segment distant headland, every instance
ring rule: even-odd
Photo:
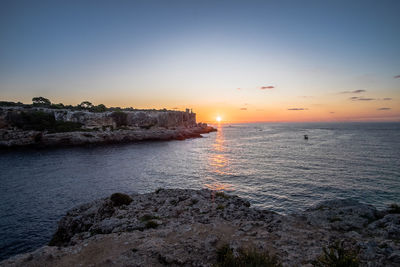
[[[42,97],[34,97],[31,104],[27,104],[4,101],[0,101],[0,148],[22,147],[29,146],[39,147],[113,143],[130,142],[146,140],[183,140],[189,138],[199,137],[203,134],[217,130],[205,123],[196,123],[196,114],[192,110],[180,111],[163,109],[159,110],[153,109],[142,109],[111,107],[107,107],[103,104],[95,105],[88,101],[84,101],[76,106],[52,103],[49,99]]]

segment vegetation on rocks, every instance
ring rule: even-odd
[[[158,225],[155,221],[149,220],[151,221],[147,221],[145,225],[145,228],[148,229],[154,229],[158,227]]]
[[[110,199],[113,203],[114,206],[128,205],[133,201],[131,197],[129,195],[121,193],[115,193],[111,195]]]
[[[233,250],[229,245],[225,244],[217,250],[217,262],[214,267],[275,267],[282,266],[278,260],[275,256],[271,256],[266,252],[259,252],[253,248],[248,249],[242,248],[238,249],[236,256]]]
[[[357,253],[355,251],[344,248],[344,241],[341,242],[336,242],[328,247],[329,248],[324,247],[323,252],[312,264],[316,267],[356,267],[360,266]]]
[[[103,104],[95,105],[88,101],[84,101],[79,104],[75,105],[66,105],[62,103],[53,103],[47,98],[39,96],[32,98],[32,104],[25,104],[21,102],[4,101],[0,101],[0,106],[9,107],[20,107],[27,108],[38,107],[56,109],[66,109],[74,111],[83,110],[98,113],[109,111],[113,112],[114,111],[132,111],[143,110],[141,109],[135,109],[132,107],[120,108],[122,107],[107,107]],[[158,111],[168,111],[164,108]],[[151,109],[154,110],[156,109]]]
[[[220,191],[215,193],[216,197],[220,197],[225,199],[229,199],[229,195],[226,195],[224,192]]]
[[[158,216],[154,216],[149,214],[146,214],[138,219],[143,222],[144,222],[155,219],[159,219],[159,218]]]
[[[115,122],[117,127],[126,126],[128,124],[127,119],[127,114],[121,111],[116,111],[111,114],[111,115]]]
[[[400,214],[400,205],[399,205],[395,203],[394,203],[390,205],[388,211],[389,213],[394,214]]]
[[[24,130],[47,131],[51,133],[62,132],[70,132],[80,130],[83,124],[77,122],[65,121],[56,121],[54,115],[54,114],[41,111],[35,111],[25,112],[23,111],[18,113],[11,113],[7,114],[7,121],[12,125],[19,128]]]

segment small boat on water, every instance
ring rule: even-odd
[[[304,139],[306,140],[310,139],[308,137],[308,135],[304,135]]]

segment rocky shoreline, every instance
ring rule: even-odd
[[[109,111],[99,112],[93,112],[86,110],[79,110],[57,109],[45,107],[0,107],[0,148],[73,146],[91,144],[123,143],[150,140],[181,140],[200,137],[204,134],[216,131],[216,129],[204,123],[196,123],[196,114],[188,110],[184,111],[154,110]]]
[[[160,127],[149,129],[120,129],[112,131],[79,131],[71,132],[53,133],[38,131],[25,131],[16,129],[12,130],[0,130],[0,148],[31,147],[48,147],[71,146],[75,146],[91,144],[101,144],[124,143],[142,141],[149,141],[158,140],[162,141],[169,140],[184,140],[190,138],[196,138],[203,137],[200,135],[216,131],[216,129],[210,126],[199,124],[200,125],[188,128],[186,127],[178,127],[170,129]]]
[[[213,266],[217,261],[219,248],[227,244],[234,254],[242,248],[252,248],[274,255],[283,266],[310,266],[323,254],[323,249],[340,240],[344,250],[354,252],[361,266],[400,266],[400,216],[398,208],[385,210],[378,210],[372,206],[348,199],[324,201],[300,213],[283,216],[271,211],[252,208],[249,202],[236,196],[210,190],[160,189],[152,193],[131,195],[117,194],[79,206],[69,211],[59,222],[58,229],[49,244],[33,252],[15,256],[1,262],[0,266],[202,266]]]

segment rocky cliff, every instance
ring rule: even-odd
[[[0,128],[10,127],[14,126],[12,118],[23,113],[31,114],[35,112],[43,112],[53,115],[56,121],[71,122],[80,123],[84,129],[89,129],[107,127],[117,127],[120,122],[123,126],[132,127],[193,127],[197,125],[196,120],[196,114],[186,110],[186,112],[181,111],[161,110],[146,110],[124,111],[109,111],[96,113],[83,110],[79,111],[64,109],[34,108],[12,107],[0,107]],[[118,121],[119,119],[124,121]]]
[[[159,140],[182,139],[194,137],[201,137],[201,134],[216,130],[202,123],[196,123],[196,114],[188,111],[147,110],[94,112],[84,111],[76,111],[63,109],[9,107],[0,107],[0,147],[33,146],[82,145],[80,144],[99,143],[126,142],[146,140]]]
[[[49,245],[30,253],[16,256],[0,263],[0,266],[192,266],[214,266],[221,259],[221,248],[236,255],[244,248],[252,248],[258,251],[263,251],[276,258],[278,262],[272,266],[309,266],[320,264],[315,266],[400,266],[400,216],[399,209],[380,211],[371,206],[348,199],[325,201],[301,213],[284,216],[270,211],[251,208],[249,202],[238,197],[208,190],[160,189],[153,193],[129,196],[121,194],[115,194],[110,197],[79,206],[71,210],[60,220],[58,228]],[[324,264],[324,248],[340,241],[340,247],[331,251],[352,260],[352,265],[334,265]]]

